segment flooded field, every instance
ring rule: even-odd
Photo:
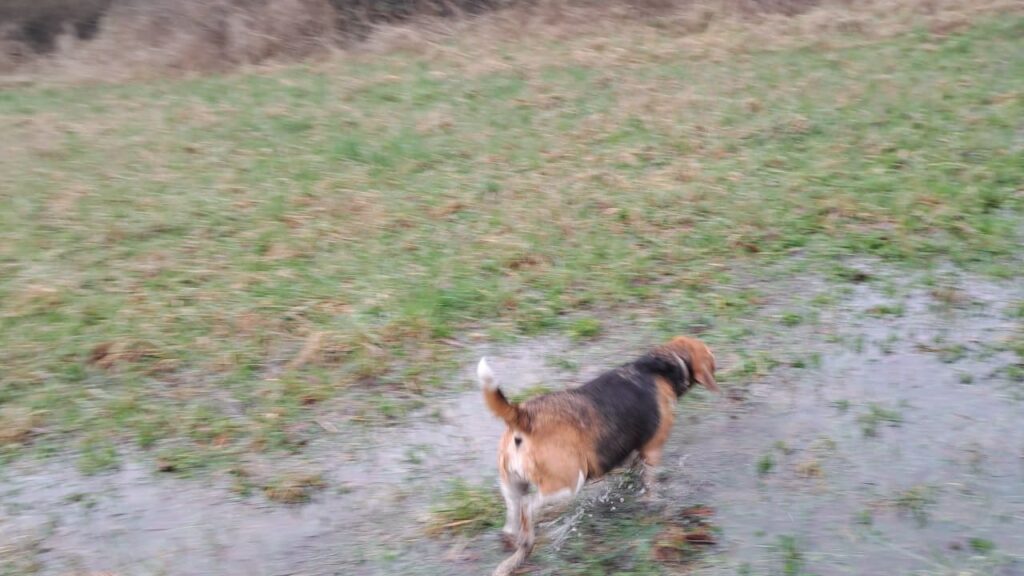
[[[963,281],[954,289],[909,288],[895,282],[851,284],[824,313],[799,317],[785,310],[812,310],[808,301],[777,296],[742,341],[711,341],[719,357],[724,398],[697,393],[680,404],[676,429],[669,443],[655,504],[639,504],[629,474],[617,474],[591,485],[562,521],[558,546],[543,538],[525,572],[533,574],[689,573],[714,574],[1024,574],[1024,384],[1020,380],[1020,357],[1008,348],[1020,339],[1022,287]],[[431,531],[431,511],[458,480],[497,495],[494,447],[502,426],[483,408],[470,376],[475,355],[487,353],[502,384],[511,392],[570,385],[638,354],[653,338],[649,324],[642,322],[589,344],[553,338],[471,350],[459,379],[466,391],[433,400],[399,426],[384,428],[321,422],[330,431],[299,455],[250,464],[252,468],[284,478],[316,477],[309,502],[288,504],[267,500],[263,491],[244,490],[245,478],[183,479],[157,472],[141,459],[112,473],[83,477],[72,465],[19,461],[0,477],[0,574],[121,574],[130,575],[267,574],[482,574],[491,569],[503,554],[494,528],[462,535]],[[703,516],[710,541],[677,546],[686,514]]]

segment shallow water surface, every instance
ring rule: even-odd
[[[717,543],[689,565],[661,565],[665,573],[693,570],[708,574],[1024,574],[1024,405],[1020,383],[1009,378],[1003,368],[1020,360],[1002,346],[1021,326],[1003,312],[1003,304],[1022,298],[1021,291],[979,282],[964,288],[967,303],[952,309],[918,289],[887,297],[871,285],[857,285],[836,309],[811,322],[774,331],[751,343],[716,345],[728,397],[714,398],[700,392],[684,400],[660,475],[659,506],[637,509],[631,484],[619,474],[588,487],[568,517],[594,519],[610,530],[570,529],[560,549],[542,543],[527,570],[536,574],[560,574],[585,568],[567,551],[610,536],[613,527],[662,521],[684,507],[702,504],[713,509]],[[0,478],[0,547],[8,573],[75,574],[91,573],[192,575],[205,574],[481,574],[503,556],[496,536],[428,538],[423,527],[427,513],[454,477],[494,485],[495,445],[503,426],[485,410],[472,382],[472,358],[463,372],[466,392],[433,401],[407,423],[391,428],[337,426],[339,431],[313,442],[302,455],[259,464],[264,467],[322,472],[327,486],[307,504],[287,506],[233,492],[227,479],[189,480],[156,474],[150,465],[129,462],[115,472],[87,478],[60,463],[17,463]],[[642,330],[629,330],[630,336],[583,345],[552,337],[486,351],[499,378],[509,390],[570,385],[627,359],[647,346]],[[744,375],[740,366],[745,356],[780,364]]]

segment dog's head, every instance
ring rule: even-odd
[[[688,370],[690,379],[702,385],[713,392],[720,393],[715,377],[715,357],[707,345],[697,339],[684,336],[678,336],[665,345],[662,350],[677,357],[685,363]]]

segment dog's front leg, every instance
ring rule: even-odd
[[[656,481],[655,467],[661,463],[662,453],[660,449],[649,449],[638,454],[637,462],[641,486],[642,490],[641,495],[642,499],[649,501],[655,499]]]

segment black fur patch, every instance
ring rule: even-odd
[[[623,463],[633,451],[642,447],[655,435],[660,423],[656,377],[661,376],[670,382],[678,397],[688,389],[687,374],[674,358],[667,359],[656,353],[652,353],[601,375],[573,391],[586,397],[601,415],[605,429],[598,439],[597,452],[602,470],[606,472]]]
[[[604,431],[599,437],[596,449],[602,470],[606,472],[619,465],[634,451],[652,438],[660,423],[656,384],[652,375],[640,371],[630,366],[625,367],[605,373],[578,389],[578,393],[586,396],[602,417]]]
[[[659,375],[667,379],[678,397],[683,395],[692,383],[689,379],[690,369],[686,371],[681,367],[675,357],[667,357],[660,353],[650,353],[636,360],[633,364],[638,370],[654,375]]]

